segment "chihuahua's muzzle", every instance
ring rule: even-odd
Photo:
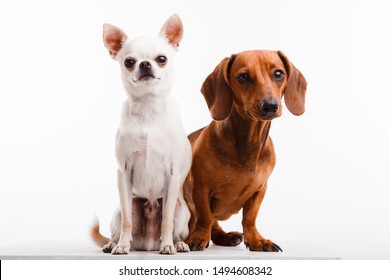
[[[140,81],[145,80],[154,79],[155,77],[154,72],[153,74],[152,64],[148,61],[142,61],[139,65],[139,73],[138,78]]]

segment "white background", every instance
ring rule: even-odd
[[[181,108],[184,125],[188,133],[208,124],[210,119],[206,104],[199,90],[204,79],[225,56],[248,49],[263,49],[282,50],[308,80],[306,112],[302,117],[294,117],[286,110],[281,118],[273,121],[271,133],[279,160],[269,182],[269,188],[258,218],[258,226],[262,234],[282,246],[284,242],[310,242],[320,245],[338,256],[349,259],[390,259],[390,226],[389,131],[390,31],[390,6],[383,1],[233,1],[26,1],[1,1],[0,11],[0,246],[40,240],[85,239],[94,213],[100,218],[103,233],[107,234],[111,215],[118,203],[114,140],[119,121],[121,105],[125,97],[119,74],[119,67],[109,56],[102,42],[102,24],[108,22],[121,27],[131,37],[157,34],[165,20],[173,13],[179,13],[186,31],[177,60],[177,75],[174,91]],[[236,215],[223,225],[228,230],[241,230],[240,215]]]

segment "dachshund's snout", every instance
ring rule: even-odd
[[[272,116],[277,112],[279,107],[277,99],[273,98],[265,100],[264,100],[260,102],[260,110],[264,116]]]

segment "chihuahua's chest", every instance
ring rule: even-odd
[[[170,130],[166,117],[162,115],[157,118],[146,121],[138,116],[134,116],[130,115],[122,122],[117,134],[116,153],[119,166],[123,169],[131,169],[133,184],[133,189],[134,195],[150,199],[156,199],[163,196],[163,191],[166,181],[166,173],[170,167],[170,150],[167,136]]]

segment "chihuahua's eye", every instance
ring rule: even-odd
[[[131,58],[127,58],[124,62],[124,64],[127,68],[131,68],[136,62],[135,60]]]
[[[157,63],[162,64],[166,64],[167,60],[167,57],[163,56],[159,56],[155,59]]]
[[[252,81],[250,77],[247,73],[243,73],[239,75],[237,79],[239,82],[244,83],[250,83]]]
[[[277,70],[273,73],[273,77],[275,81],[279,82],[283,80],[285,75],[282,70]]]

